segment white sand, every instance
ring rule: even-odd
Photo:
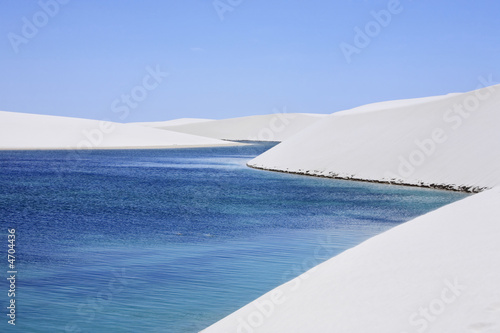
[[[161,122],[154,125],[155,127],[178,132],[226,140],[276,141],[282,141],[294,135],[303,129],[311,125],[327,115],[315,114],[287,113],[275,113],[277,114],[261,115],[218,120],[204,121],[191,121],[182,125],[166,121],[166,125]]]
[[[169,120],[165,121],[149,122],[135,122],[130,124],[132,124],[144,126],[149,127],[159,128],[171,126],[185,125],[188,124],[203,122],[213,121],[212,119],[196,118],[180,118],[178,119]]]
[[[4,150],[9,149],[98,149],[121,148],[157,148],[235,145],[236,143],[228,142],[215,139],[129,124],[110,123],[102,121],[74,118],[7,112],[0,111],[0,149]]]
[[[499,152],[500,134],[500,85],[466,93],[419,99],[378,103],[330,115],[249,162],[250,166],[268,169],[343,178],[398,182],[408,184],[440,185],[456,187],[463,186],[474,188],[492,187],[500,184],[500,156]]]
[[[429,185],[436,184],[455,187],[493,188],[422,216],[379,235],[325,262],[268,293],[206,329],[205,333],[304,332],[379,333],[447,332],[500,333],[500,163],[500,84],[469,93],[374,104],[335,114],[320,121],[251,161],[250,165],[263,168],[317,175]],[[311,253],[312,261],[318,258]]]

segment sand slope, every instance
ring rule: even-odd
[[[500,184],[500,84],[471,92],[434,97],[372,104],[330,115],[249,162],[249,166],[267,169],[342,178],[396,182],[408,184],[438,185],[454,188],[462,186],[475,190]]]
[[[169,120],[165,121],[149,122],[135,122],[130,124],[132,124],[144,126],[149,127],[159,128],[171,126],[185,125],[188,124],[203,122],[213,121],[212,119],[196,118],[180,118],[178,119]]]
[[[291,281],[266,294],[203,331],[207,333],[240,332],[264,332],[268,333],[285,332],[319,333],[344,332],[355,333],[378,332],[410,333],[417,332],[476,332],[487,333],[500,332],[500,290],[498,286],[500,279],[500,205],[500,189],[496,188],[467,198],[405,223],[371,239],[323,263]]]
[[[290,137],[327,115],[313,114],[287,113],[275,113],[277,114],[261,115],[218,120],[191,122],[180,125],[173,125],[167,121],[166,124],[159,123],[154,127],[178,132],[220,139],[231,140],[273,141],[282,141]]]
[[[116,148],[150,148],[196,146],[229,145],[234,143],[203,137],[128,124],[122,124],[83,119],[8,112],[0,112],[0,149],[93,149]]]

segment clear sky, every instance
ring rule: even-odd
[[[58,0],[21,0],[0,0],[0,110],[121,121],[153,121],[187,117],[222,118],[271,113],[278,111],[329,113],[377,101],[428,96],[475,89],[479,84],[478,77],[492,75],[495,82],[500,82],[500,0],[482,1],[399,0],[382,1],[230,0]],[[372,35],[355,39],[355,27]],[[377,24],[372,12],[390,13],[390,18],[381,14]],[[347,59],[341,47],[351,46]],[[158,71],[156,81],[150,72]]]

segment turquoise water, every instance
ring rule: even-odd
[[[234,311],[264,293],[317,264],[381,232],[419,215],[464,197],[464,194],[433,190],[326,179],[268,172],[247,168],[244,163],[273,145],[259,144],[246,147],[162,150],[93,151],[75,156],[63,151],[0,152],[0,221],[4,255],[1,264],[0,304],[3,309],[0,331],[4,332],[13,329],[7,323],[7,228],[15,228],[17,236],[16,332],[197,332]]]

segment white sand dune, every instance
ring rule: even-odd
[[[282,141],[292,136],[307,127],[311,125],[326,115],[316,114],[286,113],[275,113],[277,114],[262,115],[207,121],[193,121],[183,124],[168,122],[160,122],[154,125],[154,127],[178,132],[226,140],[236,140],[241,141],[245,140],[258,141]],[[152,126],[150,122],[148,126]]]
[[[135,125],[115,123],[84,119],[0,111],[0,149],[4,150],[23,149],[94,149],[117,148],[158,148],[233,145],[238,144],[215,139]]]
[[[266,169],[340,178],[402,183],[415,185],[442,186],[448,188],[468,187],[472,191],[500,184],[500,84],[471,92],[427,98],[377,103],[333,114],[320,120],[277,146],[249,162],[249,166]]]
[[[159,128],[171,126],[185,125],[188,124],[203,122],[213,121],[213,119],[197,118],[180,118],[178,119],[169,120],[165,121],[149,122],[135,122],[130,124],[132,124],[144,126],[149,127]]]
[[[266,294],[203,331],[209,333],[236,332],[240,333],[313,332],[317,333],[344,332],[354,333],[379,332],[409,333],[418,332],[440,333],[447,332],[493,333],[500,332],[500,252],[500,189],[495,188],[449,205],[394,228],[363,243],[321,264],[300,276]]]
[[[438,333],[449,332],[500,333],[500,186],[500,84],[468,93],[428,98],[378,103],[335,114],[325,118],[251,161],[250,166],[274,170],[325,176],[401,183],[477,190],[481,188],[492,188],[422,216],[379,235],[323,263],[300,276],[278,287],[211,326],[202,332],[274,333],[279,332],[352,333],[381,332],[407,333],[420,332]]]

